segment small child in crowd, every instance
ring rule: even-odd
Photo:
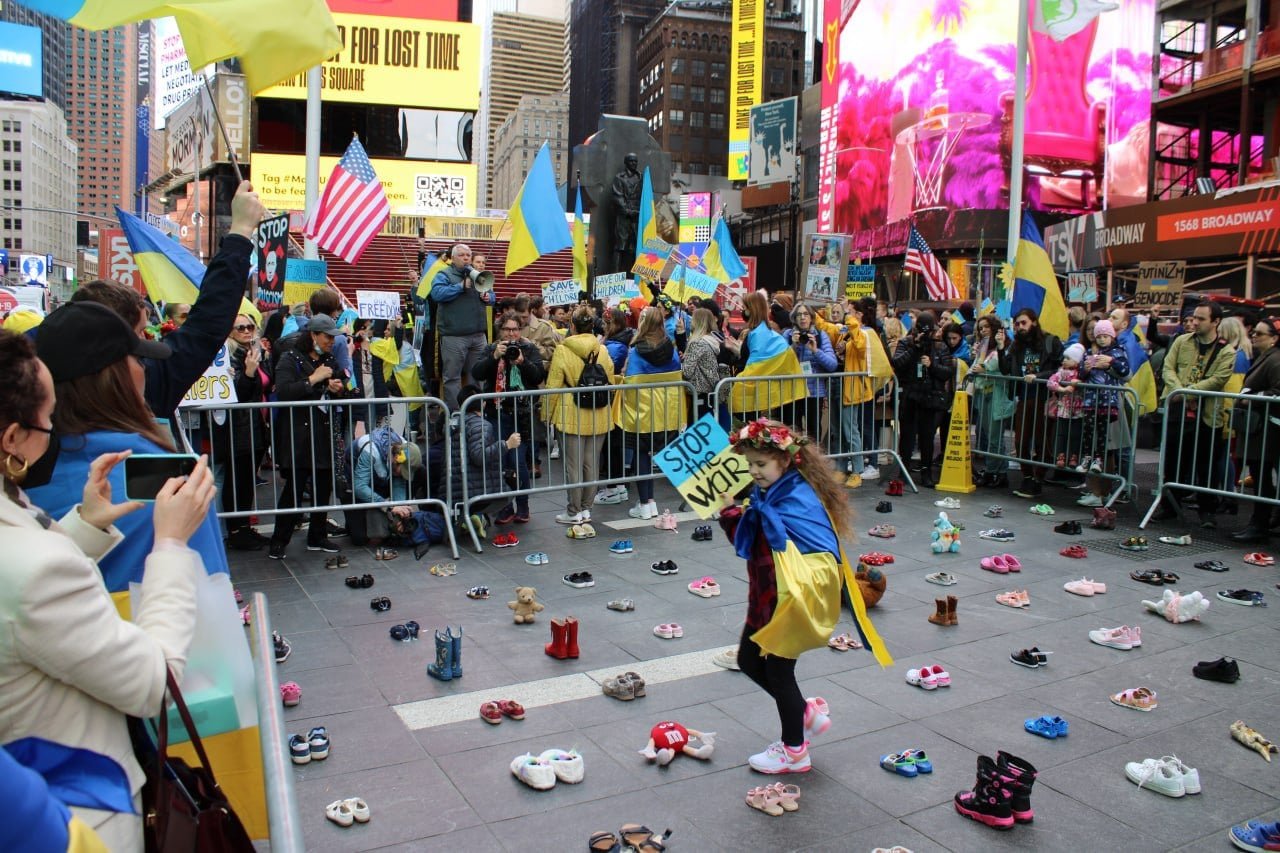
[[[1081,445],[1082,427],[1082,397],[1075,385],[1081,381],[1079,369],[1085,354],[1083,346],[1077,343],[1065,348],[1061,368],[1048,379],[1048,386],[1053,393],[1047,404],[1047,415],[1058,420],[1055,435],[1056,466],[1074,468],[1078,465],[1078,450]]]

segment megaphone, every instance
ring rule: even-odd
[[[466,274],[474,284],[475,290],[479,293],[485,293],[493,290],[495,278],[493,273],[486,271],[479,271],[469,267]]]

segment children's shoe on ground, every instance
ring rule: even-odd
[[[1122,650],[1129,650],[1135,647],[1133,629],[1129,629],[1126,625],[1118,628],[1091,630],[1088,635],[1091,642],[1099,645]]]
[[[735,671],[740,671],[740,667],[737,660],[737,649],[726,650],[713,656],[712,661],[714,664],[723,668]]]
[[[1197,678],[1225,683],[1235,683],[1240,677],[1238,663],[1233,659],[1224,657],[1214,661],[1202,661],[1193,666],[1193,675]]]
[[[1182,773],[1162,759],[1149,758],[1141,762],[1128,762],[1125,766],[1125,776],[1139,786],[1173,798],[1183,797],[1186,793],[1186,787]]]
[[[1256,853],[1280,850],[1280,822],[1266,823],[1256,820],[1252,820],[1232,827],[1228,830],[1228,836],[1232,844],[1239,849]]]
[[[940,571],[926,575],[926,581],[937,585],[949,586],[957,583],[954,576],[947,572]]]
[[[1024,728],[1027,732],[1051,739],[1069,736],[1069,722],[1059,716],[1046,716],[1030,719],[1024,721]]]
[[[979,537],[993,541],[1010,542],[1015,540],[1015,536],[1013,532],[1002,529],[992,529],[979,532]]]
[[[1010,660],[1016,664],[1028,668],[1037,668],[1043,666],[1047,666],[1048,660],[1048,656],[1052,652],[1042,652],[1036,646],[1029,649],[1022,649],[1016,652],[1010,654]]]
[[[749,765],[754,771],[772,775],[808,772],[811,768],[807,742],[797,750],[793,750],[779,741],[773,743],[762,752],[749,757]]]
[[[635,550],[631,539],[622,539],[614,542],[609,549],[611,553],[618,554],[624,554],[631,553]]]
[[[537,790],[547,790],[553,788],[557,780],[556,774],[549,761],[528,753],[513,760],[510,766],[511,771],[520,781]]]
[[[281,663],[285,662],[291,654],[291,646],[287,640],[277,631],[273,631],[272,633],[276,662]]]

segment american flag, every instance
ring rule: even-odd
[[[354,265],[390,215],[390,206],[364,149],[357,139],[353,139],[328,180],[318,205],[305,224],[304,233],[327,250]]]
[[[957,289],[927,243],[913,225],[910,230],[904,268],[921,274],[924,278],[927,291],[931,300],[938,302],[962,298]]]

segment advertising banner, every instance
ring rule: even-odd
[[[38,27],[21,25],[0,21],[0,45],[5,46],[0,52],[0,92],[37,97],[43,97],[43,74],[42,33]]]
[[[146,291],[126,237],[120,228],[99,230],[99,275],[103,278],[123,284],[146,296]]]
[[[750,110],[750,133],[748,185],[760,185],[781,182],[791,183],[797,176],[796,142],[798,98],[792,97],[776,101],[752,106]]]
[[[322,95],[323,101],[464,110],[479,109],[481,47],[480,26],[452,21],[342,13],[333,14],[343,40],[343,50],[322,65]],[[307,87],[305,72],[260,92],[259,97],[305,99]]]
[[[287,267],[287,251],[289,218],[286,213],[276,217],[262,221],[255,232],[257,290],[256,307],[265,313],[280,307],[283,296],[285,276]]]
[[[1184,261],[1170,261],[1166,262],[1144,262],[1139,265],[1137,285],[1132,310],[1138,313],[1153,314],[1175,314],[1179,311],[1185,279],[1186,265]]]
[[[710,412],[691,425],[673,441],[656,454],[654,461],[701,519],[710,518],[720,507],[722,494],[733,495],[752,484],[745,457],[732,452],[728,435]]]
[[[165,138],[165,169],[192,173],[198,166],[203,167],[215,162],[229,162],[228,149],[215,115],[214,102],[202,86],[169,116]],[[249,138],[250,100],[244,76],[236,74],[218,73],[211,82],[218,112],[231,143],[231,151],[240,163],[247,163],[249,155]]]
[[[157,129],[165,126],[165,119],[193,95],[202,88],[201,78],[194,73],[188,61],[185,47],[175,19],[171,17],[153,19],[152,48],[152,65],[154,85],[154,99],[151,112]]]
[[[23,254],[20,258],[20,271],[22,284],[48,286],[48,263],[45,255]]]
[[[371,159],[371,164],[386,193],[393,214],[425,214],[446,215],[452,212],[474,212],[476,207],[477,166],[468,164]],[[301,155],[283,155],[255,153],[253,157],[253,184],[265,206],[275,210],[305,210],[305,158]],[[320,157],[320,195],[333,169],[338,157]]]
[[[845,235],[829,234],[814,234],[805,239],[808,250],[806,271],[802,301],[809,303],[828,303],[836,301],[843,295],[847,274],[849,237]]]
[[[151,130],[153,34],[152,21],[140,21],[136,26],[135,111],[134,121],[135,157],[135,188],[139,190],[150,182],[150,136]],[[135,214],[143,214],[147,195],[138,193],[135,197]]]
[[[817,226],[819,231],[833,231],[835,210],[836,162],[838,144],[837,121],[839,113],[839,93],[838,88],[842,0],[823,0],[823,58],[822,62],[819,161]]]
[[[750,136],[750,108],[761,101],[765,39],[765,0],[734,0],[732,17],[729,105],[728,179],[732,181],[747,180]]]

